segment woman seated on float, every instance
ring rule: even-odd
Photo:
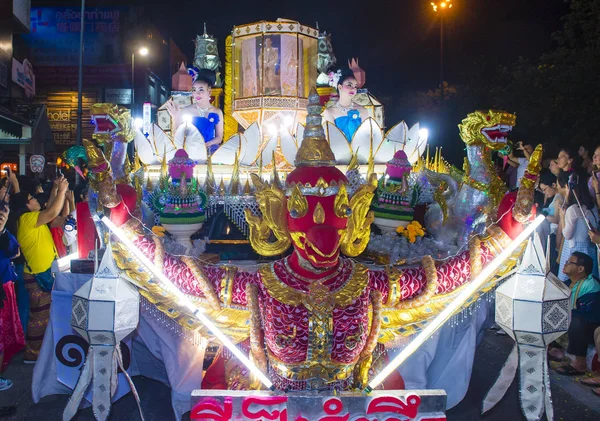
[[[325,109],[322,115],[325,121],[328,121],[336,125],[345,135],[350,143],[356,131],[363,121],[364,121],[370,116],[366,108],[353,102],[353,100],[357,93],[358,87],[358,82],[353,73],[350,69],[343,69],[334,73],[330,85],[337,88],[339,99],[336,104]]]
[[[209,70],[203,69],[190,68],[189,72],[193,79],[192,92],[193,104],[181,108],[170,99],[166,104],[167,108],[173,119],[173,127],[177,129],[182,122],[183,116],[187,115],[191,116],[191,122],[203,136],[209,156],[216,151],[223,140],[223,114],[221,110],[210,103],[212,90],[216,79],[215,73]]]

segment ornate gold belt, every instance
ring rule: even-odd
[[[303,381],[317,378],[322,379],[326,382],[345,380],[351,376],[357,361],[350,363],[339,363],[332,361],[309,361],[298,363],[287,363],[283,362],[276,357],[268,350],[268,356],[271,368],[281,377],[293,381]]]

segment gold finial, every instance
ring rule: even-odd
[[[215,191],[214,187],[216,184],[212,167],[212,161],[211,156],[208,156],[207,161],[207,171],[205,185],[205,189],[204,187],[205,193],[209,195],[214,193]]]
[[[430,169],[430,147],[428,143],[427,148],[425,162],[425,167],[428,169]]]
[[[150,176],[148,173],[148,177],[146,186],[146,190],[149,192],[153,191],[154,189],[154,187]]]
[[[243,192],[245,196],[249,196],[251,193],[251,187],[249,183],[249,177],[247,177],[246,180]]]
[[[296,166],[331,166],[335,165],[335,157],[326,138],[322,124],[320,97],[313,87],[309,96],[307,110],[306,125],[302,142],[296,156],[295,163]]]
[[[166,148],[166,144],[164,147],[163,158],[161,164],[161,177],[168,177],[167,165]]]
[[[163,160],[162,158],[161,169],[159,179],[159,188],[164,191],[169,188],[168,177],[168,172],[166,156],[166,145],[165,145],[164,149]]]
[[[352,156],[347,168],[346,173],[348,173],[351,171],[358,169],[359,167],[357,154],[356,153],[352,153]]]
[[[125,155],[124,166],[123,170],[126,177],[132,172],[132,166],[131,162],[127,153]]]
[[[138,205],[140,204],[143,196],[143,192],[141,183],[139,178],[135,176],[134,181],[134,186],[136,193],[136,201]]]
[[[239,169],[238,155],[236,153],[233,167],[232,176],[230,183],[230,194],[233,195],[239,195],[240,188]]]
[[[219,186],[219,195],[222,196],[225,194],[225,186],[223,178],[223,176],[221,176],[221,180]]]
[[[367,180],[371,178],[371,176],[375,174],[374,169],[374,159],[372,155],[370,155],[368,162],[367,176]]]
[[[279,177],[275,160],[275,151],[273,151],[272,158],[273,169],[273,173],[274,183],[278,186],[276,187],[282,188],[281,181]]]
[[[132,172],[133,171],[135,173],[141,169],[142,167],[142,166],[137,150],[134,155],[133,168]]]

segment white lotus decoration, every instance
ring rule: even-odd
[[[368,118],[359,127],[350,142],[342,131],[330,122],[325,122],[325,132],[339,165],[348,165],[354,153],[358,156],[358,164],[367,164],[372,153],[375,164],[384,164],[393,158],[396,151],[404,149],[411,164],[415,164],[420,156],[425,152],[428,138],[427,130],[421,128],[417,122],[410,130],[404,121],[397,124],[385,133],[373,118]],[[258,124],[254,123],[242,133],[237,133],[224,142],[212,156],[212,164],[233,165],[237,155],[241,167],[256,166],[261,158],[263,166],[270,164],[273,154],[279,143],[283,156],[292,165],[299,146],[297,139],[303,139],[304,125],[297,123],[295,136],[285,127],[267,134],[266,141]],[[166,150],[167,161],[171,159],[177,149],[185,149],[190,157],[199,164],[206,164],[207,158],[204,140],[198,130],[191,124],[183,123],[177,130],[172,141],[155,123],[147,138],[140,131],[136,131],[135,145],[142,162],[147,165],[159,165],[162,161],[162,156]]]
[[[395,125],[383,135],[383,131],[374,119],[368,117],[359,127],[350,142],[346,137],[343,132],[330,122],[326,122],[326,133],[333,151],[339,164],[349,164],[353,154],[357,155],[359,164],[367,164],[372,153],[375,164],[384,164],[391,160],[398,150],[405,150],[411,164],[415,164],[419,157],[425,152],[427,143],[427,131],[421,129],[418,123],[409,130],[407,124],[403,121]]]

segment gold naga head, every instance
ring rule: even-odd
[[[101,145],[109,145],[116,141],[127,143],[135,138],[135,130],[130,110],[111,103],[97,103],[92,105],[90,111],[92,123],[96,126],[92,137]]]
[[[506,147],[509,134],[516,123],[516,115],[504,111],[491,109],[489,110],[478,110],[467,115],[458,126],[460,133],[460,137],[467,146],[483,146],[492,150],[500,150]]]
[[[337,264],[340,251],[349,256],[356,256],[364,251],[370,237],[370,225],[373,220],[373,213],[369,210],[376,184],[376,179],[372,178],[369,183],[362,186],[350,198],[346,188],[348,181],[345,175],[335,167],[335,158],[325,137],[321,122],[321,108],[318,95],[314,90],[309,97],[307,124],[302,142],[297,154],[295,162],[297,168],[288,175],[285,188],[275,183],[270,185],[262,181],[257,175],[251,175],[256,188],[256,198],[262,214],[262,218],[252,214],[250,210],[244,211],[250,227],[250,243],[260,255],[273,256],[284,253],[292,244],[298,254],[317,268],[331,267]]]

